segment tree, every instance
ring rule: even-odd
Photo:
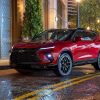
[[[84,27],[85,28],[89,26],[91,29],[98,31],[100,28],[98,25],[97,20],[99,17],[100,19],[100,0],[83,0],[80,7],[81,23],[81,27]]]
[[[32,37],[37,34],[41,32],[43,30],[42,19],[42,15],[41,4],[42,4],[41,0],[25,0],[25,12],[24,16],[23,29],[22,36],[27,37]]]

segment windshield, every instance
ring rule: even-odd
[[[48,30],[50,31],[45,31],[41,33],[36,36],[35,35],[32,39],[32,41],[39,41],[43,40],[44,41],[51,40],[56,41],[57,40],[61,41],[70,39],[72,35],[73,31],[74,30],[50,30],[52,31]]]

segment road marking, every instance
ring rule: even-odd
[[[77,81],[76,81],[72,83],[61,86],[56,88],[49,92],[45,94],[36,94],[38,95],[34,97],[27,100],[37,100],[41,98],[42,97],[44,97],[58,91],[71,86],[76,85],[78,84],[86,81],[97,77],[100,77],[100,75],[94,75],[96,76],[92,76],[88,78],[87,78]]]
[[[67,86],[73,86],[71,84],[75,85],[73,83],[74,83],[73,81],[75,81],[75,82],[79,82],[77,81],[78,80],[80,81],[80,79],[86,78],[87,79],[88,77],[91,77],[95,75],[97,75],[100,74],[100,73],[96,73],[96,74],[89,74],[89,75],[81,76],[81,77],[74,78],[69,80],[67,80],[63,82],[57,83],[52,85],[46,86],[44,88],[41,88],[41,89],[35,90],[32,92],[23,95],[18,97],[13,100],[22,100],[31,96],[33,96],[36,95],[37,93],[39,93],[47,89],[53,89],[53,92],[54,90],[57,90],[57,87],[58,89],[67,85]],[[73,82],[73,83],[70,83],[70,82]],[[54,87],[55,89],[53,89]],[[34,100],[33,98],[32,100]],[[64,84],[66,84],[64,85]],[[68,84],[69,83],[69,84]]]

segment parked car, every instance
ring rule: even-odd
[[[31,41],[32,42],[24,42],[18,43],[14,45],[10,56],[10,60],[11,66],[13,66],[18,72],[23,73],[28,73],[28,70],[35,71],[32,69],[37,68],[50,68],[54,69],[56,74],[61,76],[65,76],[70,74],[73,66],[87,64],[91,64],[93,65],[95,69],[100,69],[100,42],[98,37],[98,33],[97,33],[93,31],[88,31],[84,29],[79,28],[77,29],[55,29],[47,30],[38,35],[33,37]]]

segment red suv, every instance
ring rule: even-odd
[[[45,31],[40,34],[36,35],[32,38],[31,42],[24,42],[18,43],[14,45],[10,56],[10,60],[11,66],[12,66],[19,72],[24,73],[28,73],[28,71],[33,69],[36,68],[51,68],[55,69],[56,74],[63,76],[69,75],[71,73],[72,69],[72,67],[78,65],[89,64],[91,63],[96,69],[100,69],[100,42],[98,38],[98,34],[97,33],[93,31],[89,31],[79,28],[77,29],[54,29]]]

